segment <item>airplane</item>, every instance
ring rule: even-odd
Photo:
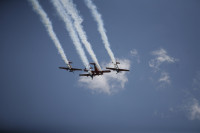
[[[119,63],[120,65],[120,62],[116,62],[116,64],[114,64],[114,68],[106,67],[106,69],[108,69],[118,72],[116,74],[122,71],[130,71],[127,69],[120,69],[118,65]]]
[[[93,80],[93,78],[95,75],[90,72],[92,71],[89,71],[88,74],[79,74],[79,76],[88,76],[86,77],[90,76]]]
[[[69,67],[59,67],[59,69],[64,69],[70,72],[78,71],[82,71],[82,69],[74,68],[72,68],[71,64],[73,63],[69,61],[70,62],[66,65]]]
[[[91,70],[87,70],[85,67],[84,71],[89,73],[87,74],[79,74],[79,76],[88,76],[86,77],[90,76],[93,80],[94,75],[95,76],[103,75],[103,73],[108,73],[112,71],[108,70],[99,70],[96,65],[95,63],[89,63],[93,65],[94,65],[94,69],[93,71],[91,66],[90,69]]]

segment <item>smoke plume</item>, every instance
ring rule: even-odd
[[[41,6],[38,1],[39,0],[29,0],[32,5],[34,10],[41,18],[41,20],[44,25],[45,26],[48,33],[50,37],[53,41],[61,56],[63,60],[67,65],[68,63],[68,61],[63,49],[53,29],[52,23],[51,22],[46,13]]]
[[[95,4],[90,0],[85,0],[85,2],[87,6],[90,10],[92,14],[92,17],[93,15],[95,21],[96,21],[98,26],[98,30],[100,34],[105,47],[113,63],[115,64],[116,62],[114,55],[110,47],[110,42],[109,44],[108,38],[106,34],[106,30],[105,30],[103,21],[101,17],[101,15],[97,10],[97,8]]]
[[[61,0],[61,1],[67,12],[73,19],[74,21],[74,26],[80,38],[86,49],[90,55],[92,59],[96,64],[99,69],[101,70],[101,68],[99,64],[95,54],[90,43],[88,41],[86,33],[83,28],[81,23],[82,23],[83,20],[81,16],[79,15],[78,10],[77,10],[75,5],[74,5],[72,0]]]
[[[63,21],[64,21],[66,29],[69,33],[70,36],[72,40],[74,45],[75,45],[77,51],[84,65],[88,70],[89,68],[89,63],[81,44],[75,29],[74,28],[72,21],[69,15],[65,12],[64,8],[61,4],[60,1],[54,0],[52,0],[52,2],[57,12]]]

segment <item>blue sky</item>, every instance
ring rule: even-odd
[[[0,130],[5,131],[57,131],[64,132],[68,131],[73,132],[200,132],[200,64],[199,60],[200,40],[200,18],[199,14],[200,10],[200,2],[196,0],[117,0],[93,0],[102,16],[104,22],[107,35],[113,52],[116,58],[121,61],[121,67],[130,67],[130,72],[117,75],[115,73],[104,75],[104,77],[95,77],[93,81],[89,78],[80,79],[77,72],[71,73],[58,69],[59,66],[65,66],[65,65],[39,17],[33,10],[31,5],[28,1],[23,0],[19,1],[1,1],[0,8],[0,59],[1,63],[0,68]],[[110,59],[105,49],[100,36],[97,30],[97,25],[92,16],[84,1],[74,0],[78,10],[84,20],[82,24],[95,53],[102,67],[104,67],[110,63]],[[72,61],[74,67],[84,68],[70,37],[62,21],[50,1],[39,1],[51,20],[56,34],[63,47],[68,59]],[[86,52],[89,61],[92,61],[88,53]]]

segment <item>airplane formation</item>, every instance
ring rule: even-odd
[[[88,77],[90,76],[93,80],[93,77],[97,76],[102,75],[105,73],[109,73],[111,72],[110,70],[118,72],[116,74],[121,72],[124,71],[131,71],[127,69],[120,69],[118,65],[119,64],[121,63],[119,62],[114,63],[113,62],[114,66],[113,68],[107,67],[105,68],[109,70],[99,70],[99,69],[96,64],[97,63],[91,63],[89,64],[94,66],[94,68],[90,67],[90,68],[89,70],[85,68],[85,69],[74,68],[71,66],[72,62],[69,62],[68,66],[66,67],[59,67],[59,69],[63,69],[68,71],[70,72],[79,71],[83,71],[88,73],[80,74],[78,75],[80,76],[84,76]]]
[[[58,38],[57,37],[55,31],[53,30],[53,26],[51,21],[47,14],[44,10],[40,4],[38,0],[29,0],[32,5],[35,12],[40,16],[41,20],[47,31],[50,37],[54,43],[57,49],[66,65],[66,67],[59,67],[59,69],[63,69],[68,71],[71,72],[78,71],[82,71],[86,72],[78,75],[80,76],[91,77],[93,80],[93,77],[97,76],[102,75],[105,73],[110,73],[111,71],[115,71],[118,73],[122,71],[130,71],[127,69],[122,69],[117,65],[121,63],[117,62],[111,49],[110,46],[106,33],[101,15],[97,10],[97,9],[96,5],[91,1],[93,0],[85,0],[85,4],[89,9],[92,14],[93,17],[97,24],[99,30],[98,30],[101,36],[101,38],[109,56],[110,56],[111,60],[114,65],[114,67],[106,67],[106,70],[101,70],[98,61],[89,41],[87,40],[87,36],[80,22],[81,21],[82,22],[83,20],[81,16],[80,17],[79,12],[76,8],[76,7],[75,3],[74,5],[72,0],[52,0],[51,4],[52,3],[58,14],[65,24],[65,29],[68,31],[72,41],[79,55],[82,62],[86,68],[85,69],[75,68],[72,67],[72,62],[68,61],[67,57]],[[82,47],[82,43],[85,47],[85,48],[91,57],[94,63],[89,63],[88,59],[83,48]],[[91,64],[94,68],[90,67]]]

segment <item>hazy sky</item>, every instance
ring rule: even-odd
[[[199,59],[200,55],[200,0],[93,0],[99,11],[102,15],[107,35],[113,52],[115,56],[121,63],[121,68],[130,68],[130,72],[118,74],[113,73],[105,75],[103,77],[95,77],[93,81],[89,77],[79,78],[79,72],[71,73],[58,69],[59,66],[66,66],[49,36],[38,14],[33,11],[32,6],[28,1],[24,0],[17,1],[11,0],[0,1],[0,59],[1,63],[0,68],[0,131],[29,131],[82,132],[106,133],[143,132],[164,132],[162,133],[180,132],[195,133],[200,132],[200,63]],[[73,0],[83,19],[83,27],[86,33],[101,66],[105,67],[111,62],[102,42],[101,37],[97,29],[97,25],[83,0]],[[45,0],[39,2],[48,15],[52,22],[55,33],[60,41],[69,60],[73,62],[73,67],[84,68],[82,63],[63,22],[52,5],[51,1]],[[85,51],[90,63],[92,60],[88,53]]]

